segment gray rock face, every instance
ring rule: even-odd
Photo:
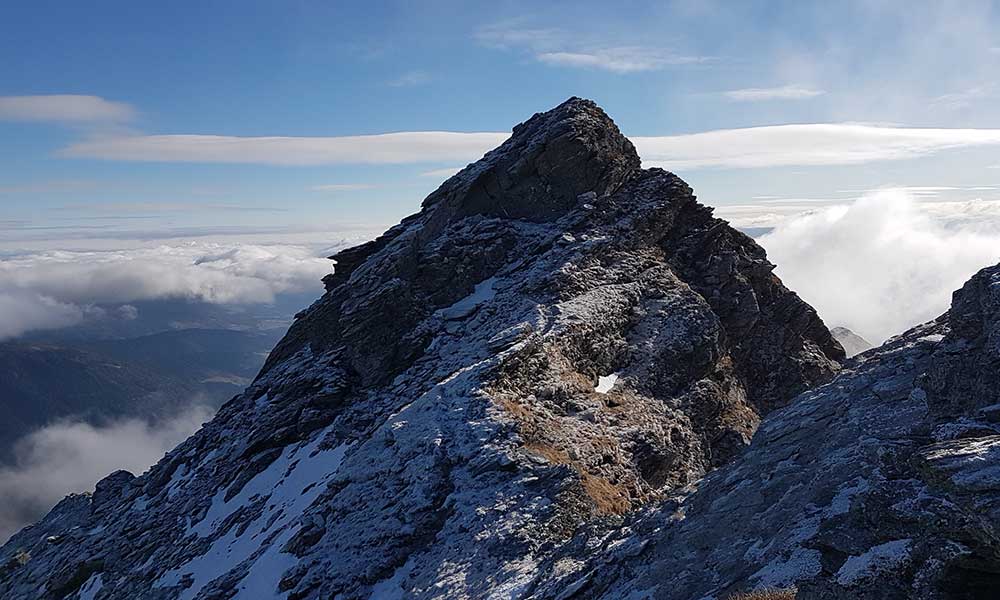
[[[661,551],[650,529],[639,543],[636,514],[670,514],[691,485],[743,453],[762,416],[835,375],[844,352],[811,308],[781,284],[760,247],[700,206],[683,180],[660,169],[643,170],[632,146],[596,104],[575,98],[516,127],[510,140],[444,183],[416,213],[371,243],[340,253],[325,295],[301,314],[251,387],[224,406],[215,419],[139,478],[120,472],[101,482],[93,496],[73,496],[0,549],[0,598],[165,599],[464,598],[594,595],[623,586],[609,566],[599,576],[581,576],[597,559],[624,569]],[[693,578],[706,562],[684,566]],[[817,400],[817,411],[837,410]]]
[[[580,534],[553,563],[574,566],[539,585],[534,597],[552,599],[574,584],[579,598],[724,598],[734,592],[767,587],[797,587],[800,599],[983,599],[995,597],[1000,584],[1000,430],[998,424],[1000,289],[1000,264],[976,274],[954,297],[951,311],[938,320],[913,329],[849,364],[832,382],[808,392],[764,420],[747,452],[730,464],[708,475],[691,494],[637,516],[625,527],[599,538]],[[641,548],[634,556],[623,556],[612,548]]]
[[[834,337],[841,345],[844,349],[847,356],[852,357],[870,349],[874,346],[867,340],[846,327],[835,327],[830,330]]]

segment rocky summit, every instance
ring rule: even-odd
[[[300,314],[251,386],[224,406],[215,418],[140,477],[118,471],[100,482],[92,494],[71,496],[0,549],[0,597],[90,600],[500,598],[721,598],[755,588],[797,588],[799,598],[977,598],[1000,585],[998,386],[1000,270],[984,271],[957,294],[951,312],[845,364],[845,352],[811,307],[781,284],[761,247],[701,206],[683,180],[661,169],[643,169],[634,148],[602,110],[590,101],[574,98],[515,127],[509,140],[448,180],[413,214],[372,242],[341,252],[321,298]]]

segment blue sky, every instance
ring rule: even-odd
[[[451,169],[476,159],[516,123],[573,95],[594,98],[636,142],[647,163],[673,168],[726,216],[799,209],[804,201],[839,202],[873,187],[907,186],[937,200],[993,199],[1000,180],[1000,116],[994,83],[1000,63],[999,11],[989,2],[688,2],[569,3],[339,2],[16,3],[6,7],[0,36],[0,222],[13,248],[74,245],[73,240],[107,235],[136,238],[226,232],[334,231],[388,226],[413,211]],[[494,134],[476,137],[342,138],[393,132],[453,132]],[[287,137],[275,148],[261,136]]]

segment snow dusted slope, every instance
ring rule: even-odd
[[[579,562],[553,564],[587,533],[613,530],[633,511],[660,503],[742,452],[763,415],[836,373],[844,352],[814,312],[774,276],[761,248],[701,207],[681,179],[660,169],[642,170],[633,146],[595,104],[575,98],[516,127],[510,140],[446,182],[423,202],[423,209],[369,244],[340,253],[325,295],[300,315],[255,382],[202,429],[140,478],[120,471],[102,481],[92,496],[72,496],[0,549],[0,598],[193,599],[518,598],[543,590],[543,576],[572,571]]]
[[[575,598],[628,598],[671,599],[726,598],[732,593],[756,588],[797,587],[799,599],[982,600],[996,598],[1000,587],[1000,302],[1000,265],[981,271],[954,295],[951,311],[936,321],[917,327],[850,362],[834,381],[802,395],[790,406],[766,417],[747,452],[734,462],[708,475],[693,494],[643,513],[609,536],[580,535],[551,560],[564,568],[537,585],[535,598],[562,598],[567,589],[576,589]]]

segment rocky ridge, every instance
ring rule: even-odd
[[[533,591],[533,598],[557,598],[574,588],[573,598],[725,598],[736,592],[762,588],[797,589],[800,599],[971,600],[993,598],[1000,587],[1000,295],[999,265],[982,270],[954,295],[951,310],[939,319],[915,328],[852,361],[832,382],[807,392],[763,421],[748,451],[732,463],[708,475],[691,493],[638,515],[612,534],[580,535],[553,560],[544,581]]]
[[[989,350],[965,352],[992,304],[967,297],[962,325],[935,323],[864,356],[831,382],[845,354],[812,309],[780,283],[760,246],[713,216],[675,174],[642,168],[633,146],[595,104],[575,98],[516,127],[507,142],[444,183],[414,214],[373,242],[339,253],[324,296],[300,315],[252,385],[222,408],[216,418],[140,478],[121,471],[101,481],[92,495],[72,496],[0,549],[0,595],[6,598],[153,599],[311,598],[712,597],[748,587],[797,583],[812,597],[844,597],[838,573],[847,565],[890,564],[904,552],[894,529],[859,534],[864,511],[846,485],[856,483],[877,498],[887,450],[926,450],[928,418],[942,427],[975,421],[991,382],[974,373],[995,364]],[[907,387],[927,372],[926,396],[942,399],[920,415],[920,394]],[[815,539],[834,520],[843,530],[824,546]],[[917,589],[904,572],[885,589]],[[954,349],[947,360],[932,361],[939,347]],[[903,393],[912,403],[884,407]],[[946,534],[927,531],[928,546]],[[747,450],[763,415],[769,418]],[[826,486],[815,485],[822,464]],[[981,283],[977,298],[994,288]]]

